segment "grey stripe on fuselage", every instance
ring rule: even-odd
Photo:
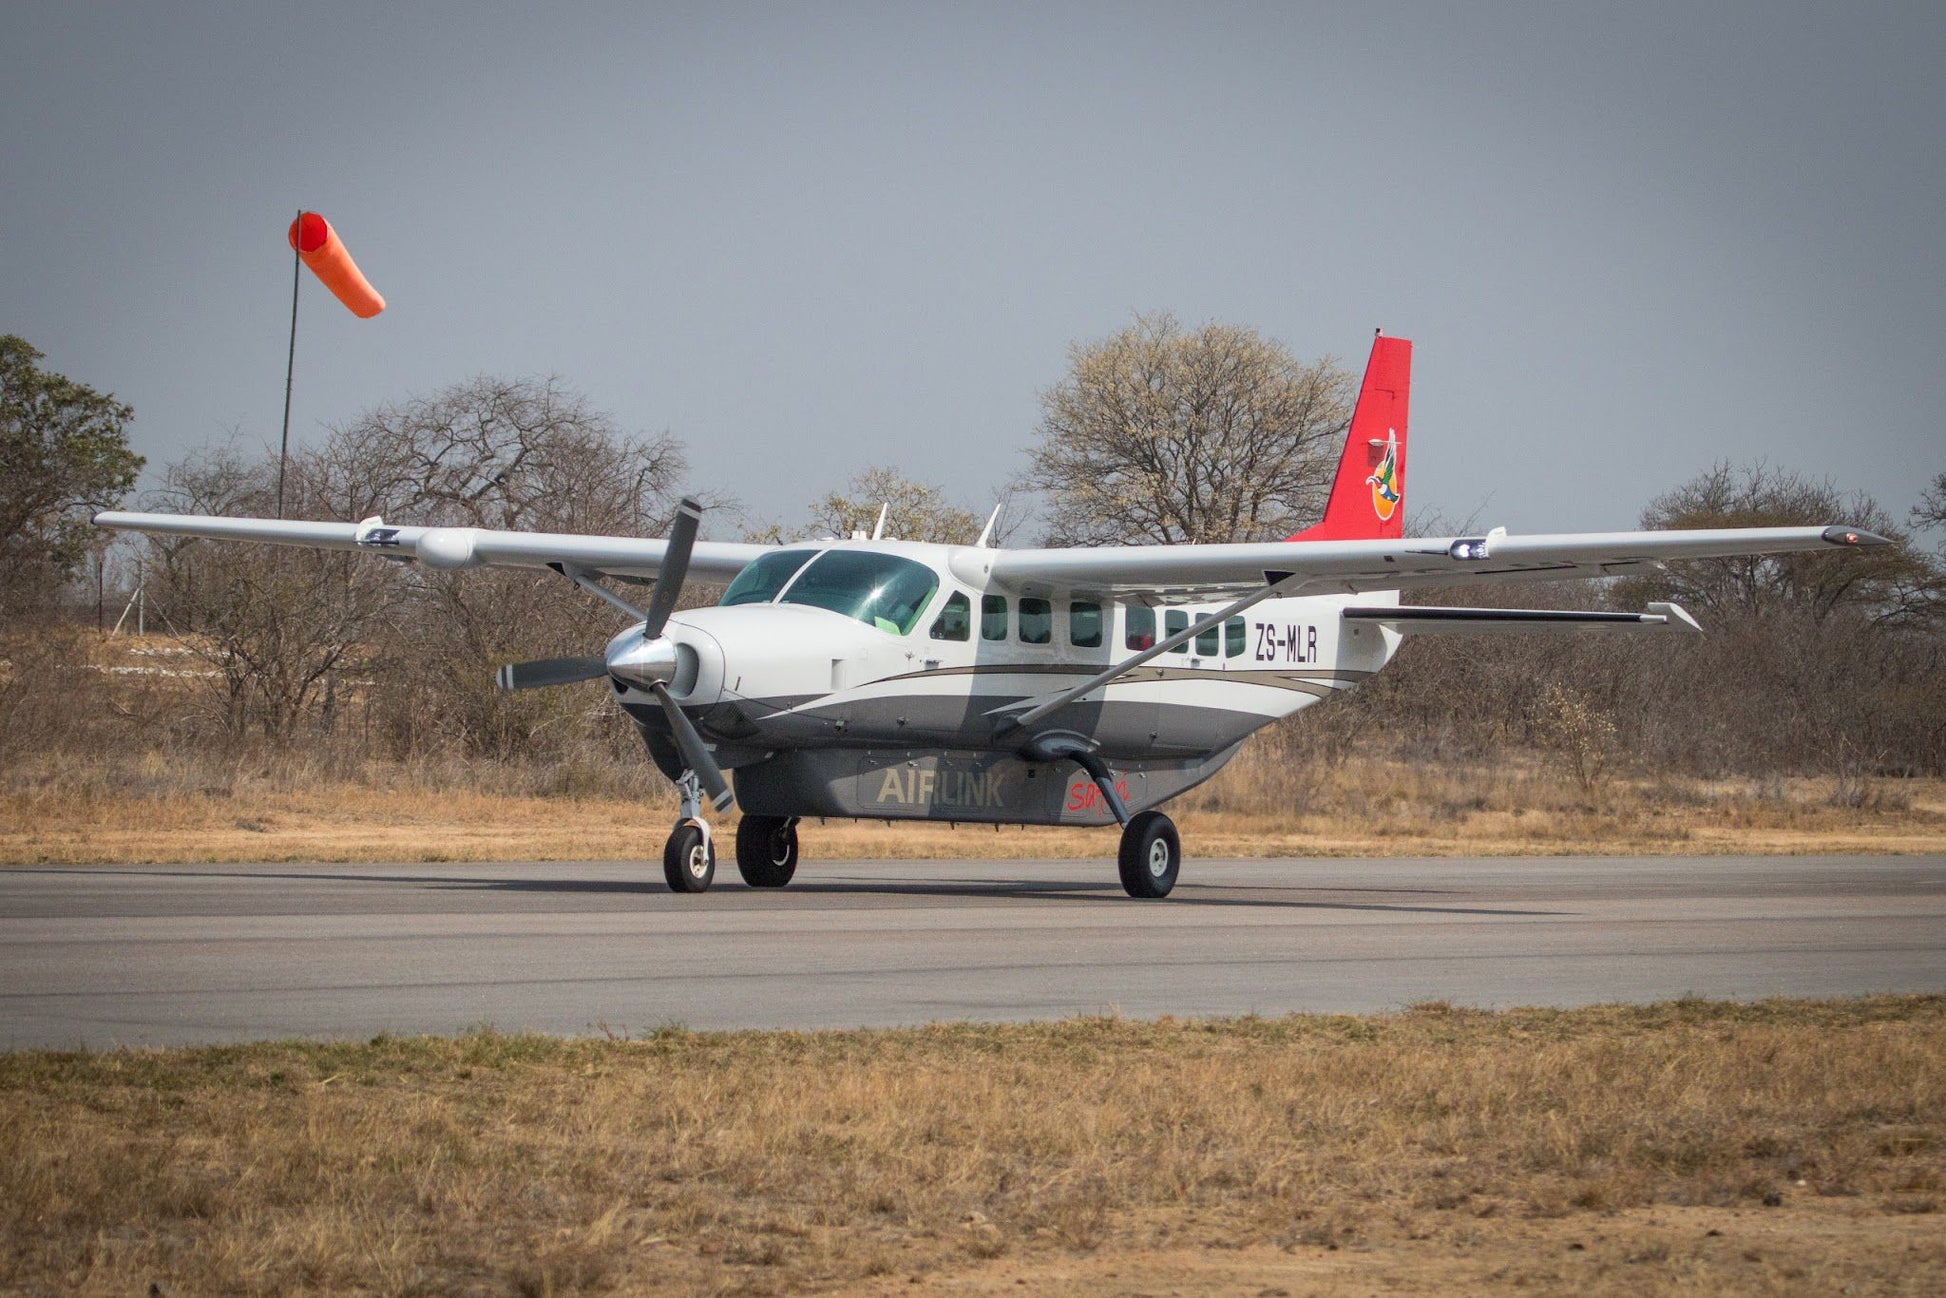
[[[1329,682],[1322,693],[1356,684],[1373,675],[1372,671],[1328,668],[1252,669],[1191,668],[1170,666],[1145,666],[1129,670],[1115,679],[1114,685],[1150,681],[1188,679],[1218,680],[1230,683],[1299,689],[1307,683]],[[1099,667],[1052,663],[1005,664],[1001,663],[924,669],[884,678],[860,689],[900,682],[959,676],[1025,675],[1054,675],[1084,678],[1096,674]],[[1050,685],[1048,693],[1059,687]]]
[[[996,724],[1007,708],[1045,691],[875,693],[885,687],[944,677],[1081,675],[1085,669],[1044,664],[1015,669],[996,665],[912,673],[829,695],[734,699],[703,709],[686,709],[709,736],[722,742],[747,749],[929,745],[975,750],[1014,751],[1023,737],[996,738]],[[1167,667],[1136,669],[1116,686],[1192,682],[1234,691],[1268,691],[1282,700],[1263,708],[1130,697],[1126,688],[1104,700],[1076,701],[1050,716],[1037,730],[1071,731],[1091,737],[1104,757],[1136,759],[1149,755],[1179,757],[1209,753],[1237,742],[1294,709],[1288,699],[1293,692],[1307,697],[1297,707],[1354,686],[1372,673],[1326,669],[1292,669],[1246,672]],[[654,726],[660,722],[658,707],[645,699],[624,703],[633,716]]]

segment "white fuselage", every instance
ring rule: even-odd
[[[922,603],[893,610],[899,621],[793,602],[795,582],[784,584],[767,600],[679,612],[666,630],[691,667],[674,682],[672,695],[716,743],[726,767],[784,749],[900,745],[995,751],[1016,749],[1028,736],[1000,725],[1008,706],[1073,686],[1222,608],[1222,602],[1175,604],[1156,594],[1006,589],[987,580],[975,548],[885,541],[820,543],[791,549],[883,554],[925,567],[937,584]],[[1346,625],[1340,613],[1355,597],[1326,595],[1267,600],[1049,715],[1040,728],[1082,735],[1107,759],[1207,755],[1227,748],[1260,727],[1359,682],[1385,665],[1399,642],[1396,634],[1377,625]],[[653,699],[617,682],[623,703],[639,716],[652,716]],[[1369,592],[1355,598],[1361,606],[1388,601]]]

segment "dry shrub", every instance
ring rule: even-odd
[[[1584,793],[1593,793],[1608,778],[1616,756],[1617,727],[1612,717],[1583,692],[1558,682],[1550,685],[1542,700],[1536,728],[1544,745],[1564,758],[1571,776]]]
[[[10,765],[39,753],[102,753],[112,749],[115,728],[139,721],[148,701],[145,689],[119,690],[96,660],[100,636],[68,627],[50,625],[19,634],[0,634],[0,756]]]

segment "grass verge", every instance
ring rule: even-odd
[[[796,1292],[805,1290],[1120,1292],[1471,1290],[1937,1292],[1946,1279],[1946,995],[1484,1013],[1428,1004],[1395,1016],[946,1026],[902,1031],[700,1034],[674,1027],[635,1041],[498,1036],[0,1056],[0,1287],[166,1292]]]
[[[1502,765],[1454,770],[1436,764],[1355,760],[1311,768],[1301,780],[1276,765],[1275,752],[1248,750],[1216,780],[1170,805],[1193,855],[1211,857],[1527,855],[1756,852],[1769,853],[1946,852],[1946,781],[1897,779],[1837,798],[1831,780],[1705,781],[1689,779],[1615,780],[1589,791],[1545,767]],[[675,807],[664,786],[644,781],[640,792],[604,788],[534,791],[530,772],[469,768],[373,770],[357,780],[241,763],[221,771],[54,769],[37,778],[22,772],[0,788],[0,864],[124,864],[305,861],[623,860],[657,858]],[[834,820],[807,823],[802,832],[806,859],[945,858],[1110,858],[1115,849],[1114,831]]]

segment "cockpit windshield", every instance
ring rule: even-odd
[[[720,602],[723,606],[771,602],[795,574],[818,552],[810,549],[774,551],[753,561],[740,572],[727,589]]]
[[[893,555],[864,551],[828,550],[819,555],[785,591],[781,603],[807,605],[835,611],[892,634],[910,634],[939,584],[935,572],[925,565]]]

